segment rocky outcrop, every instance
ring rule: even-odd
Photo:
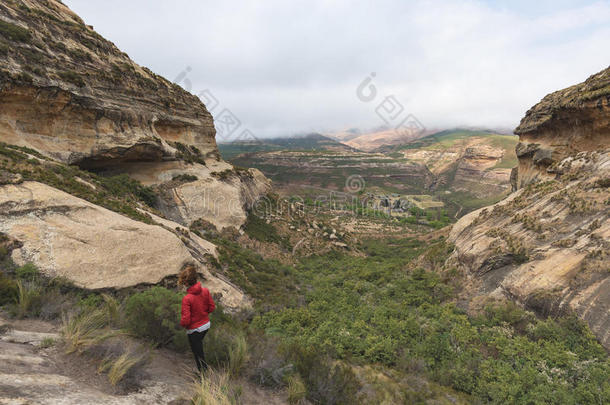
[[[470,293],[510,298],[545,315],[572,312],[584,319],[605,347],[610,349],[610,276],[608,262],[610,247],[610,214],[607,207],[610,200],[610,153],[608,141],[610,137],[610,109],[608,105],[608,70],[593,76],[584,83],[550,95],[529,111],[518,129],[520,140],[517,150],[520,166],[511,175],[514,193],[497,204],[468,214],[455,224],[448,239],[455,244],[455,250],[447,264],[467,271],[475,287]]]
[[[197,165],[188,169],[186,173],[195,176],[197,180],[183,183],[166,189],[161,193],[162,209],[169,218],[184,224],[190,224],[202,217],[220,229],[227,227],[240,227],[246,220],[246,212],[243,208],[251,209],[261,195],[267,194],[271,187],[270,182],[259,170],[253,169],[245,171],[235,171],[227,164],[229,168],[210,172],[209,168]]]
[[[496,147],[483,143],[479,144],[474,144],[466,148],[457,163],[457,167],[451,185],[451,190],[468,192],[479,198],[501,195],[509,190],[510,169],[496,167],[504,156],[505,152],[502,148]]]
[[[517,189],[538,180],[553,179],[557,174],[555,166],[566,157],[582,151],[604,150],[610,146],[610,67],[588,78],[585,82],[548,95],[528,111],[515,131],[520,137],[520,142],[516,149],[519,160],[517,183]]]
[[[38,1],[26,0],[1,2],[0,7],[0,57],[2,64],[0,72],[0,141],[34,149],[62,163],[77,165],[84,169],[105,174],[129,173],[133,178],[149,178],[148,183],[170,189],[172,177],[191,172],[198,172],[198,181],[168,191],[174,194],[181,208],[172,206],[172,201],[161,201],[163,212],[187,227],[195,218],[211,219],[219,228],[243,225],[250,201],[269,191],[269,183],[256,171],[238,180],[221,184],[209,175],[216,170],[232,170],[231,166],[221,161],[216,145],[213,118],[197,97],[132,61],[112,43],[104,39],[58,0]],[[233,203],[208,206],[188,196],[218,193],[220,187],[222,197]]]
[[[446,141],[441,134],[438,140],[434,140],[434,135],[414,143],[408,148],[400,151],[407,159],[420,163],[425,164],[436,177],[435,188],[440,189],[447,189],[454,192],[463,192],[471,195],[475,198],[499,197],[507,193],[510,189],[510,164],[516,160],[512,149],[516,143],[516,137],[491,133],[456,131],[459,135],[456,139],[450,139],[454,131],[450,131]]]
[[[205,261],[207,255],[215,256],[216,250],[214,245],[200,238],[173,222],[153,216],[154,224],[147,224],[133,220],[43,184],[34,182],[0,186],[0,233],[6,234],[19,243],[18,247],[12,251],[13,260],[19,264],[34,262],[48,277],[64,276],[79,286],[90,289],[121,288],[158,283],[167,277],[174,277],[185,263],[199,263],[207,284],[213,292],[222,294],[222,303],[233,309],[248,305],[248,300],[241,291],[228,282],[210,273],[207,269]]]
[[[59,1],[52,0],[43,2],[27,1],[21,2],[3,2],[0,6],[3,33],[0,45],[3,49],[0,79],[0,139],[12,144],[31,147],[65,163],[86,165],[93,159],[110,165],[117,161],[156,160],[175,157],[177,151],[168,144],[178,142],[196,147],[203,155],[216,153],[215,132],[212,117],[200,100],[169,81],[134,63],[112,43],[104,39]],[[10,36],[9,31],[22,34]]]

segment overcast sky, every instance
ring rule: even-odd
[[[463,125],[514,128],[526,111],[548,93],[582,81],[610,64],[610,1],[521,0],[511,1],[442,0],[426,1],[388,0],[363,1],[331,0],[265,0],[257,1],[207,0],[63,0],[98,32],[129,54],[132,59],[173,81],[190,68],[180,84],[196,95],[206,90],[220,103],[212,111],[216,118],[226,108],[241,121],[241,125],[260,137],[317,131],[324,132],[354,127],[369,128],[385,124],[375,110],[389,95],[428,129]],[[357,97],[357,88],[368,78],[360,92],[368,97]]]

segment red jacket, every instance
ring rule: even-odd
[[[187,329],[195,329],[209,322],[209,313],[213,312],[215,308],[215,304],[211,295],[208,289],[201,286],[200,282],[198,282],[187,289],[187,294],[183,297],[182,302],[181,320],[180,322],[181,326]]]

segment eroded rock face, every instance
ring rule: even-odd
[[[43,184],[35,182],[25,182],[18,185],[0,185],[0,232],[20,242],[21,246],[12,251],[13,259],[19,264],[34,262],[48,276],[64,276],[79,286],[90,289],[119,288],[158,283],[168,276],[175,276],[186,262],[201,264],[201,270],[211,291],[222,294],[224,304],[233,309],[248,305],[248,300],[241,291],[226,281],[211,274],[202,260],[206,254],[216,255],[215,246],[183,229],[180,235],[174,232],[178,224],[167,220],[153,218],[159,225],[151,225],[133,220]]]
[[[511,183],[515,192],[501,202],[466,215],[455,224],[448,240],[456,245],[448,264],[466,270],[474,284],[474,294],[508,297],[543,314],[573,312],[585,320],[606,348],[610,349],[610,277],[608,262],[610,247],[610,214],[608,210],[610,178],[610,70],[606,69],[583,83],[549,95],[529,111],[516,132],[520,134],[520,142],[516,149],[519,162],[518,170],[511,172]]]
[[[528,111],[515,131],[520,137],[520,142],[516,149],[519,160],[517,183],[517,189],[538,180],[553,179],[556,175],[555,166],[565,158],[581,151],[590,151],[603,150],[610,147],[610,67],[590,77],[584,82],[550,94]]]
[[[103,38],[59,1],[51,0],[47,2],[24,1],[25,7],[18,7],[19,3],[3,2],[0,6],[0,18],[24,34],[20,38],[1,37],[0,42],[9,48],[0,58],[3,62],[0,77],[0,140],[13,144],[31,147],[65,163],[74,164],[90,157],[124,160],[157,160],[175,155],[175,150],[166,143],[178,142],[197,147],[203,155],[216,152],[215,133],[212,117],[200,100],[174,84],[131,61],[128,56]]]
[[[258,169],[239,170],[235,171],[231,165],[223,161],[210,162],[206,165],[196,164],[190,164],[180,161],[168,161],[164,162],[142,162],[126,165],[121,168],[121,172],[125,173],[147,185],[154,185],[158,186],[160,197],[159,208],[168,218],[185,226],[190,225],[199,218],[203,218],[215,225],[219,230],[228,227],[240,227],[246,220],[246,209],[250,209],[260,197],[271,191],[271,183]],[[186,181],[177,180],[182,176],[192,176]]]
[[[199,98],[132,61],[112,43],[104,39],[59,1],[51,0],[43,2],[26,0],[22,2],[4,2],[0,4],[0,18],[14,34],[0,36],[0,141],[15,145],[29,147],[63,163],[75,164],[86,170],[109,174],[126,173],[151,185],[162,186],[172,197],[161,202],[163,210],[169,217],[187,226],[196,219],[203,218],[222,228],[230,226],[239,227],[244,223],[248,207],[263,194],[269,191],[269,182],[257,171],[230,174],[227,181],[219,182],[210,175],[216,171],[230,171],[233,167],[220,160],[216,144],[213,118]],[[199,180],[186,184],[177,184],[171,180],[176,176],[194,172]],[[214,200],[201,199],[206,195],[214,195]]]
[[[419,149],[407,149],[402,152],[406,158],[426,165],[437,178],[436,187],[447,187],[454,191],[461,191],[469,193],[479,198],[502,195],[510,190],[510,177],[511,169],[504,167],[499,167],[504,160],[508,160],[512,157],[506,155],[512,153],[504,147],[494,144],[494,140],[487,137],[474,135],[457,141],[448,147],[441,148],[434,144],[432,146]]]
[[[455,244],[455,251],[449,263],[467,270],[479,284],[480,293],[512,298],[544,314],[554,314],[571,310],[583,318],[606,347],[610,349],[610,277],[608,263],[610,248],[610,216],[606,205],[610,194],[607,182],[610,177],[610,153],[582,152],[574,158],[566,158],[560,165],[572,167],[566,170],[567,179],[542,182],[522,188],[497,204],[468,214],[455,224],[448,239]]]
[[[508,190],[510,173],[510,169],[502,168],[496,168],[497,163],[503,158],[505,151],[501,148],[483,144],[475,144],[466,148],[462,156],[457,162],[457,167],[454,179],[453,178],[452,189],[456,191],[469,191],[478,197],[484,197],[492,195],[500,195]]]

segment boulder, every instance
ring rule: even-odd
[[[172,232],[179,225],[170,221],[156,224],[148,224],[136,221],[43,184],[35,182],[23,182],[22,184],[0,186],[0,232],[19,241],[21,246],[12,251],[12,258],[19,264],[33,261],[47,276],[62,276],[72,281],[78,286],[90,289],[123,288],[146,284],[156,284],[166,278],[175,276],[186,262],[200,262],[205,253],[215,256],[215,248],[209,242],[187,235],[181,237]],[[222,303],[231,308],[247,306],[249,301],[240,290],[228,282],[215,276],[202,264],[201,268],[206,284],[212,292],[222,294]]]

